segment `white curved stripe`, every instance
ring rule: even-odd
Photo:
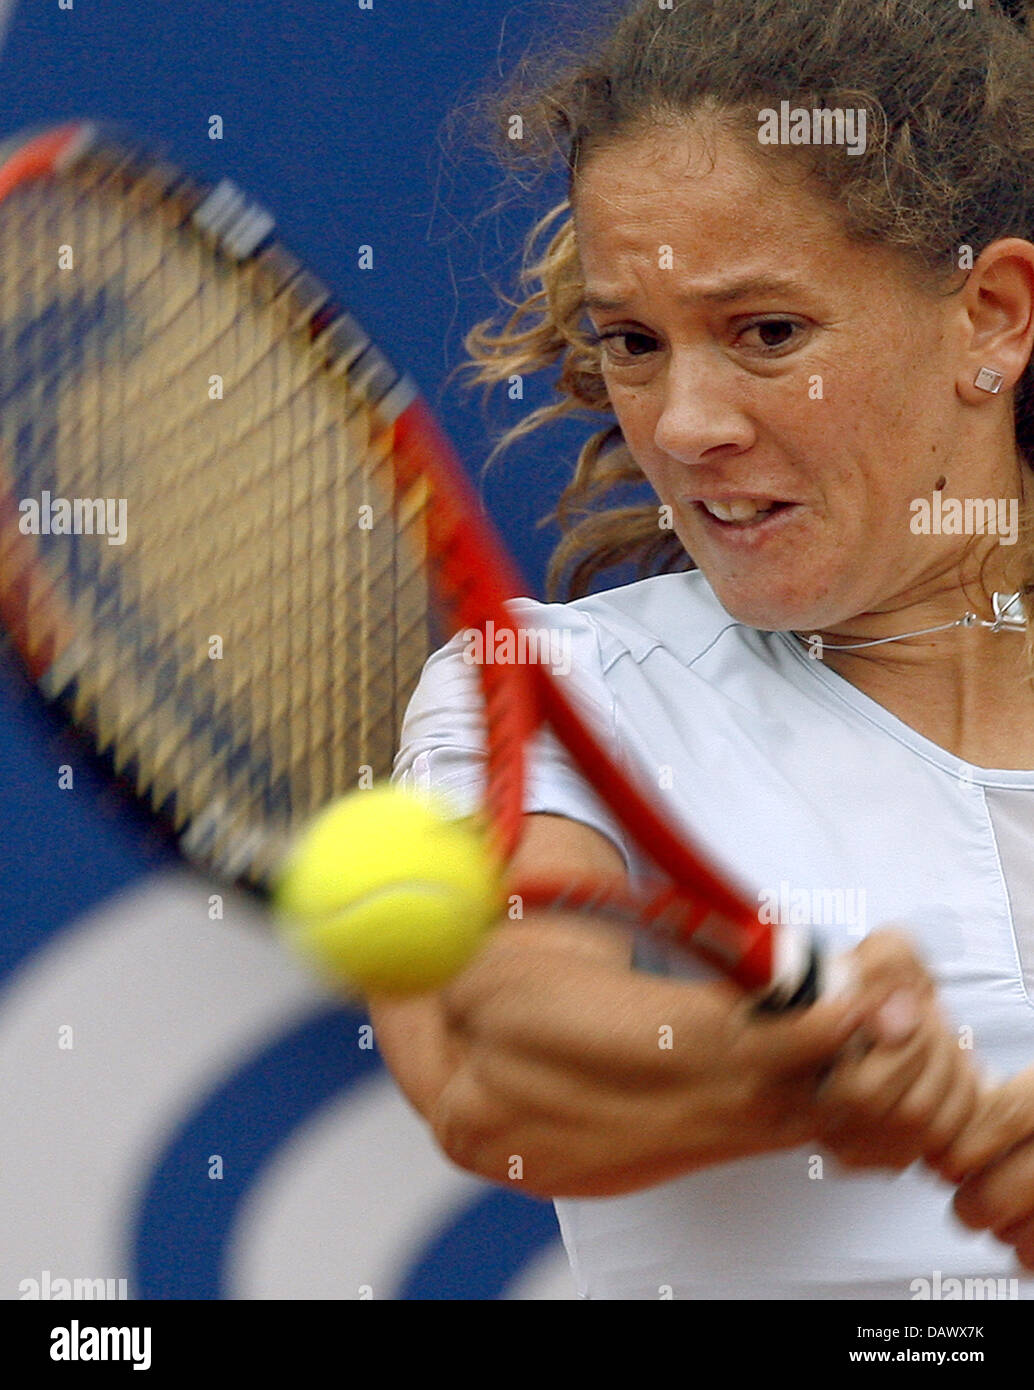
[[[208,920],[209,881],[179,870],[144,880],[61,933],[11,977],[0,998],[0,1216],[0,1298],[17,1298],[24,1279],[127,1277],[126,1226],[140,1189],[168,1140],[214,1085],[330,996],[271,938],[260,910],[243,897],[225,895],[225,921]],[[243,1204],[229,1257],[235,1298],[356,1298],[361,1284],[371,1284],[375,1297],[389,1297],[425,1240],[484,1187],[446,1162],[388,1078],[379,1075],[321,1109],[286,1142]],[[512,1299],[570,1298],[572,1285],[560,1247],[532,1264],[508,1293]],[[72,1050],[59,1049],[59,1029],[68,1024],[75,1031]]]
[[[486,1185],[462,1173],[441,1156],[423,1124],[387,1078],[377,1078],[350,1098],[343,1097],[323,1108],[281,1148],[242,1206],[230,1250],[231,1296],[238,1299],[390,1299],[396,1295],[406,1270],[440,1228],[486,1191]],[[520,1281],[520,1298],[574,1297],[566,1257],[558,1245],[549,1258]]]
[[[57,1277],[126,1277],[125,1224],[138,1190],[166,1142],[207,1091],[258,1049],[328,998],[262,927],[263,915],[250,901],[227,895],[225,921],[208,920],[209,882],[186,871],[177,870],[143,881],[60,934],[11,977],[0,999],[0,1165],[0,1298],[17,1298],[19,1282],[48,1270]],[[75,1046],[69,1052],[58,1047],[60,1026],[72,1025]]]
[[[359,1299],[362,1285],[371,1287],[373,1298],[391,1298],[413,1256],[442,1221],[482,1192],[481,1184],[451,1166],[436,1150],[422,1124],[387,1078],[379,1078],[325,1106],[294,1133],[247,1195],[231,1245],[232,1297],[242,1299]]]

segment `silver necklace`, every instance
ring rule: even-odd
[[[851,644],[832,644],[823,642],[823,647],[832,650],[855,650],[962,627],[983,627],[995,632],[1010,630],[1024,631],[1028,623],[1023,609],[1021,592],[1008,595],[995,592],[992,597],[994,620],[984,620],[971,611],[958,620],[926,629],[885,638]],[[794,633],[801,641],[810,643],[810,639],[799,633]]]

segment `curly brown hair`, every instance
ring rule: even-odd
[[[550,596],[577,597],[612,566],[631,561],[642,575],[694,566],[673,532],[659,529],[657,506],[643,501],[612,504],[621,487],[643,480],[614,417],[582,301],[583,288],[570,206],[580,167],[593,151],[655,123],[677,120],[707,107],[725,129],[748,140],[761,157],[802,164],[814,190],[837,208],[849,236],[898,249],[931,288],[957,278],[960,249],[970,247],[974,260],[989,243],[1009,235],[1034,240],[1034,43],[1029,35],[1025,0],[972,0],[968,10],[954,0],[674,0],[595,4],[596,29],[574,49],[558,50],[554,34],[518,66],[505,90],[491,97],[495,149],[514,173],[566,168],[568,195],[533,226],[525,243],[517,297],[502,296],[510,312],[500,327],[490,319],[475,326],[465,338],[472,383],[487,386],[557,366],[556,400],[535,410],[502,435],[491,456],[540,427],[582,411],[611,418],[585,442],[554,514],[564,533],[548,571]],[[869,136],[864,156],[848,159],[830,145],[763,147],[757,141],[758,111],[786,100],[794,107],[864,108]],[[1030,363],[1015,392],[1016,442],[1021,456],[1034,467],[1034,367]],[[1034,530],[1025,516],[1030,579],[1034,582]]]

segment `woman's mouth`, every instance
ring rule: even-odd
[[[760,516],[768,514],[774,509],[782,504],[766,499],[758,499],[740,498],[730,502],[704,501],[700,504],[715,518],[726,523],[751,523]]]
[[[799,504],[762,498],[738,498],[727,502],[713,501],[696,501],[694,505],[708,533],[729,540],[739,536],[761,539],[783,527],[799,509]]]

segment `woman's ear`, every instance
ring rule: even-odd
[[[977,259],[961,291],[960,306],[965,316],[963,354],[957,386],[960,396],[970,404],[986,403],[989,396],[1011,391],[1021,380],[1034,347],[1034,244],[1019,238],[1004,238],[989,245]]]

